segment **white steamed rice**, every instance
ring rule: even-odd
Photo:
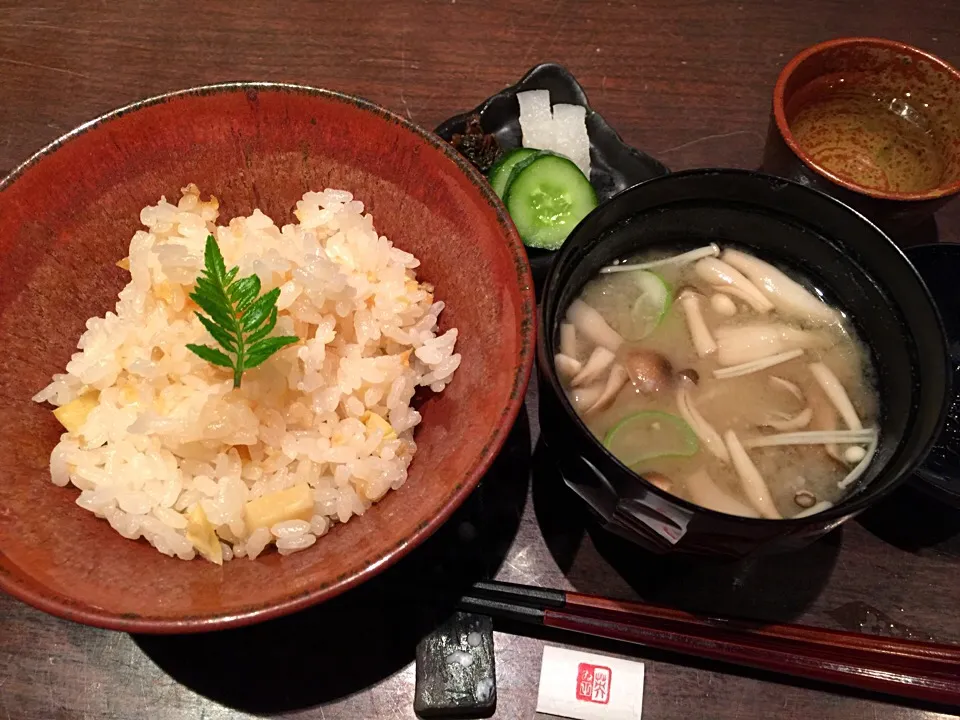
[[[64,433],[51,455],[51,479],[58,486],[74,485],[81,491],[76,504],[104,519],[126,539],[145,538],[160,552],[189,561],[200,546],[188,539],[188,516],[198,504],[219,540],[223,559],[257,556],[273,543],[283,555],[307,548],[335,524],[346,522],[404,483],[416,446],[412,435],[421,418],[410,402],[418,385],[441,392],[461,362],[454,352],[457,329],[438,334],[438,317],[445,304],[434,301],[431,285],[416,282],[417,259],[377,234],[363,204],[344,191],[307,192],[296,206],[297,223],[280,227],[258,210],[217,227],[218,200],[202,201],[197,187],[189,184],[176,206],[164,200],[141,211],[140,220],[148,230],[135,233],[129,248],[130,283],[121,291],[115,312],[90,319],[69,364],[34,400],[59,406],[98,392],[95,406],[76,431]],[[189,294],[202,269],[205,238],[213,232],[228,266],[239,265],[241,277],[257,273],[265,291],[281,287],[276,335],[295,335],[301,340],[243,375],[241,389],[234,390],[230,371],[210,365],[186,349],[188,343],[216,345],[195,316]],[[244,518],[247,502],[306,482],[315,501],[312,515],[249,531]]]

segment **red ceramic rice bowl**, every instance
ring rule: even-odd
[[[0,183],[0,446],[0,588],[37,608],[78,622],[130,632],[179,633],[221,629],[265,620],[322,602],[375,575],[425,540],[470,495],[503,443],[521,406],[532,363],[534,296],[524,249],[509,218],[483,178],[439,138],[366,101],[327,91],[288,85],[243,83],[203,87],[146,100],[87,123],[40,151]],[[426,393],[415,437],[417,448],[406,483],[345,524],[337,524],[307,550],[284,556],[270,550],[253,561],[241,557],[218,566],[199,558],[189,561],[164,556],[143,540],[128,540],[75,504],[79,490],[50,483],[49,457],[63,430],[47,406],[30,399],[66,366],[88,319],[112,310],[130,276],[114,264],[125,256],[143,207],[156,204],[162,194],[172,201],[189,181],[220,200],[220,223],[259,208],[281,225],[294,222],[293,207],[305,192],[330,188],[348,189],[372,214],[377,232],[419,259],[418,280],[434,285],[436,299],[445,302],[438,329],[459,328],[456,350],[464,358],[451,383],[439,394]]]

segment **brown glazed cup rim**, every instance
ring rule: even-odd
[[[232,613],[222,613],[180,618],[130,617],[75,601],[32,582],[23,582],[0,570],[0,590],[34,607],[58,617],[87,625],[125,632],[158,634],[207,632],[249,625],[291,614],[330,599],[371,579],[419,546],[446,522],[475,489],[496,458],[522,408],[534,361],[534,344],[524,344],[519,351],[513,379],[513,390],[501,413],[499,426],[489,428],[489,451],[476,458],[462,482],[448,495],[442,508],[418,526],[403,544],[384,550],[378,560],[326,587],[314,588],[278,599],[269,605]],[[323,100],[350,104],[416,135],[448,159],[472,181],[481,201],[493,208],[499,226],[513,228],[506,209],[481,174],[446,141],[409,120],[368,100],[341,92],[292,83],[261,81],[232,81],[198,86],[167,92],[139,100],[104,113],[75,127],[35,152],[5,175],[0,172],[0,191],[12,185],[26,172],[75,138],[123,116],[176,98],[256,91],[302,93]],[[517,333],[524,333],[526,323],[535,324],[535,306],[530,267],[518,235],[513,230],[503,238],[511,247],[520,283],[518,293],[525,309],[517,320]]]
[[[790,60],[780,72],[774,89],[773,110],[775,120],[779,133],[792,152],[806,165],[835,184],[859,194],[879,199],[899,201],[922,201],[947,197],[960,192],[960,180],[922,192],[886,192],[859,185],[836,174],[821,165],[802,149],[793,136],[786,119],[784,104],[784,96],[787,83],[794,72],[804,61],[826,50],[849,46],[867,46],[893,50],[926,60],[950,75],[960,88],[960,71],[941,58],[911,45],[899,41],[870,37],[845,37],[822,42],[804,49]]]

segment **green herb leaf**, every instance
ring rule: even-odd
[[[199,313],[195,313],[198,318],[214,339],[224,348],[232,352],[236,352],[236,344],[232,336],[211,320]]]
[[[203,326],[220,346],[233,355],[233,359],[223,352],[209,346],[190,344],[186,346],[194,354],[217,366],[234,369],[234,387],[239,387],[243,371],[259,365],[282,348],[299,341],[295,336],[267,337],[276,325],[278,314],[276,305],[280,292],[278,287],[259,297],[261,282],[257,275],[234,280],[239,271],[237,266],[226,271],[224,260],[214,237],[208,235],[205,248],[205,267],[190,297],[206,314],[196,313]]]
[[[214,297],[220,297],[216,286],[209,280],[205,276],[201,276],[196,280],[195,293],[205,294]]]
[[[273,307],[272,309],[267,323],[247,337],[247,341],[250,343],[254,343],[266,337],[274,328],[276,324],[278,316],[278,312],[276,307]]]
[[[212,235],[208,235],[205,250],[205,271],[211,280],[222,286],[226,284],[226,271],[224,261],[218,245]]]
[[[187,344],[186,347],[200,357],[205,360],[219,366],[233,368],[233,363],[229,357],[220,351],[205,345]]]
[[[260,292],[261,284],[259,277],[255,274],[252,276],[238,280],[228,288],[228,295],[231,301],[236,304],[236,308],[238,312],[242,312],[256,299]]]
[[[242,318],[242,324],[244,329],[248,332],[252,332],[268,317],[271,310],[275,306],[280,293],[279,288],[275,288],[258,299],[247,309]]]
[[[229,306],[220,298],[209,293],[195,292],[190,294],[190,298],[208,315],[212,318],[212,321],[226,329],[231,327],[233,323]]]
[[[282,336],[264,339],[249,348],[246,361],[245,366],[249,368],[255,367],[282,348],[298,341],[298,338],[293,336]]]

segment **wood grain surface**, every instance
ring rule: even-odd
[[[316,85],[363,96],[431,127],[515,81],[531,66],[548,59],[564,63],[579,79],[597,110],[629,141],[677,169],[701,166],[758,166],[774,82],[779,69],[798,49],[840,35],[875,35],[903,39],[960,64],[960,16],[953,0],[862,2],[838,0],[655,0],[623,1],[441,0],[342,3],[301,1],[180,3],[145,0],[91,2],[42,0],[30,5],[4,0],[0,4],[0,168],[10,169],[65,131],[116,106],[169,90],[225,80],[275,80]],[[459,587],[483,576],[671,604],[677,607],[960,643],[960,515],[907,488],[862,518],[796,555],[721,567],[648,557],[596,532],[562,491],[537,448],[536,386],[528,394],[527,415],[517,426],[496,470],[439,535],[382,578],[322,607],[250,629],[197,637],[147,638],[102,631],[52,619],[7,597],[0,597],[0,720],[75,718],[186,720],[269,717],[339,720],[413,717],[413,647],[448,611]],[[949,709],[897,705],[872,696],[850,694],[612,644],[593,648],[647,661],[644,717],[667,720],[686,718],[864,718],[908,720],[951,717]],[[501,624],[496,635],[499,698],[496,718],[533,719],[542,645],[569,637],[517,635]],[[903,243],[934,239],[960,241],[960,202]]]

